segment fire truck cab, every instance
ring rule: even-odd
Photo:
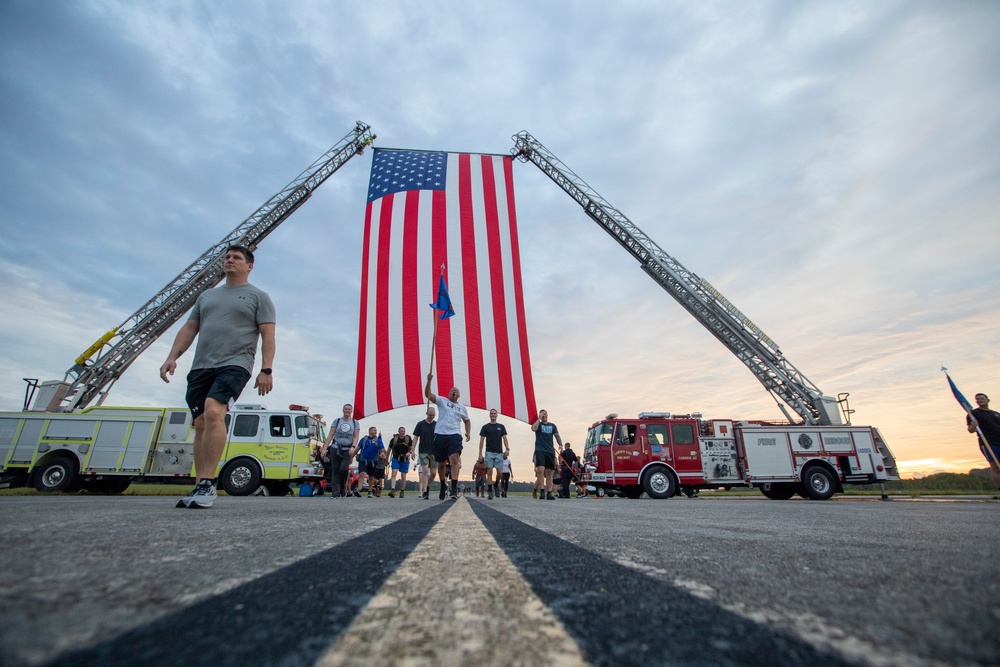
[[[892,477],[880,450],[878,432],[870,427],[778,424],[720,419],[704,420],[699,413],[676,415],[664,412],[647,412],[632,418],[620,418],[614,413],[589,428],[584,450],[584,458],[589,474],[588,483],[602,492],[638,499],[644,492],[652,498],[665,499],[684,491],[691,493],[699,489],[742,486],[759,488],[770,499],[788,499],[797,493],[809,499],[825,500],[842,491],[844,483],[877,483]]]

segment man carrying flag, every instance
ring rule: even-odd
[[[1000,466],[997,461],[1000,457],[1000,413],[989,409],[989,399],[987,395],[982,393],[977,393],[974,398],[978,407],[971,410],[967,418],[968,429],[970,433],[979,433],[981,440],[985,440],[986,445],[981,443],[980,447],[990,464],[991,470],[991,476],[995,486],[1000,490]]]
[[[426,397],[437,406],[439,417],[434,437],[435,449],[434,454],[438,467],[438,474],[441,481],[439,499],[444,500],[446,496],[446,468],[449,463],[451,469],[450,496],[453,501],[458,499],[457,486],[461,468],[461,455],[463,448],[461,427],[464,422],[464,438],[467,443],[471,438],[471,422],[466,407],[457,401],[461,394],[456,386],[450,389],[447,399],[437,396],[431,389],[433,374],[428,374],[425,392]]]
[[[1000,413],[989,409],[989,397],[983,393],[977,393],[974,398],[978,407],[973,409],[969,402],[959,390],[947,373],[947,369],[941,368],[946,374],[952,392],[956,399],[967,412],[967,427],[969,432],[978,434],[980,442],[980,448],[990,465],[991,477],[996,488],[1000,491]]]
[[[434,373],[430,372],[427,376],[424,392],[429,402],[434,403],[437,407],[439,416],[434,438],[434,454],[441,483],[439,499],[444,500],[446,496],[446,470],[449,463],[451,469],[450,496],[453,501],[458,499],[457,486],[461,468],[461,455],[463,448],[461,428],[464,422],[465,441],[471,440],[471,423],[466,406],[458,402],[460,395],[458,387],[452,387],[446,399],[438,396],[430,389]],[[442,311],[441,316],[435,320],[435,339],[437,330],[437,322],[455,315],[447,290],[443,265],[436,302],[430,305],[436,311]],[[433,341],[432,343],[431,365],[433,369]]]

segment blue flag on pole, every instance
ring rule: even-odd
[[[950,388],[954,396],[959,403],[967,412],[971,412],[973,408],[969,402],[959,390],[948,374],[946,369],[942,367],[942,369],[946,374]]]
[[[446,283],[443,274],[440,278],[436,303],[428,304],[437,311],[443,311],[438,319],[443,320],[455,315],[448,292]]]

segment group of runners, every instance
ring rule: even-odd
[[[387,495],[395,497],[397,472],[400,480],[399,497],[404,497],[411,460],[417,462],[419,474],[418,487],[420,498],[429,500],[435,476],[439,479],[438,498],[457,500],[460,494],[459,484],[464,446],[473,436],[467,407],[459,402],[460,390],[453,386],[446,397],[437,395],[431,388],[433,375],[428,374],[424,392],[428,402],[425,419],[418,422],[411,437],[402,426],[385,447],[375,427],[369,427],[367,436],[361,437],[361,425],[352,417],[353,405],[344,404],[343,415],[334,421],[319,454],[328,474],[328,483],[333,497],[360,496],[367,476],[368,480],[368,497],[380,497],[385,483],[386,467],[390,470]],[[561,468],[562,489],[559,495],[568,498],[570,485],[575,480],[579,489],[579,460],[568,443],[563,443],[556,425],[548,420],[548,411],[540,409],[537,420],[530,426],[535,435],[534,465],[535,479],[532,496],[536,499],[555,499],[553,476]],[[477,460],[473,472],[476,495],[489,499],[506,498],[513,473],[510,458],[510,448],[506,427],[498,421],[498,410],[490,409],[488,422],[481,427]],[[358,481],[353,489],[348,482],[350,466],[355,459],[358,463]]]

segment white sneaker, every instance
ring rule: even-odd
[[[204,508],[208,508],[212,506],[217,496],[215,486],[208,480],[203,480],[197,484],[189,502],[188,507],[193,509]]]

